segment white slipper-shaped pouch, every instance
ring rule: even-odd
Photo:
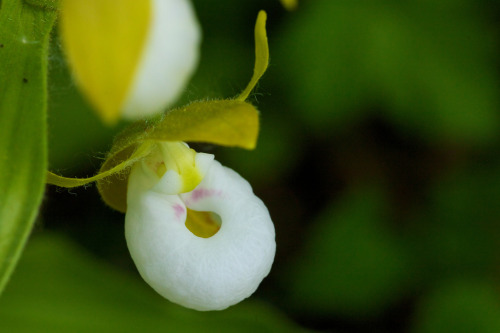
[[[142,182],[144,178],[143,166],[139,163],[132,169],[129,180],[128,205],[125,226],[127,243],[133,259],[141,275],[147,283],[163,296],[173,302],[197,310],[222,310],[250,296],[270,271],[274,258],[276,248],[274,227],[267,209],[261,200],[255,196],[249,183],[233,170],[222,166],[218,161],[212,161],[201,183],[192,191],[178,195],[167,194],[162,190],[162,186],[155,186],[140,193],[129,193],[134,189],[142,187],[136,184]],[[211,236],[196,236],[186,225],[200,219],[217,225],[218,231]]]

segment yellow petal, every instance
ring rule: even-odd
[[[147,36],[151,14],[151,5],[149,1],[125,0],[62,0],[60,30],[65,51],[78,83],[105,122],[112,123],[116,122],[120,115],[121,107],[132,83]]]
[[[255,27],[255,54],[256,56],[253,75],[249,83],[245,89],[236,99],[241,101],[246,100],[258,81],[265,72],[267,68],[269,61],[269,52],[267,36],[266,29],[266,23],[267,15],[265,11],[260,11],[258,15]]]

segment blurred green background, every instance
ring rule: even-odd
[[[254,57],[253,28],[258,9],[267,10],[271,65],[250,100],[261,110],[261,132],[257,149],[251,152],[199,144],[196,149],[216,154],[216,158],[248,179],[270,210],[276,228],[278,249],[273,269],[253,297],[223,312],[199,313],[174,305],[154,293],[140,278],[129,255],[123,235],[123,215],[103,205],[94,186],[69,190],[48,187],[38,222],[21,261],[0,302],[0,330],[7,332],[256,332],[326,331],[331,332],[500,332],[500,143],[499,2],[491,0],[431,0],[379,1],[302,0],[295,12],[286,12],[276,0],[196,1],[195,5],[204,34],[200,66],[179,104],[195,99],[231,97],[242,91],[251,76]],[[76,89],[64,63],[59,38],[54,33],[50,56],[49,149],[51,170],[70,176],[89,176],[96,172],[115,135],[126,123],[111,129],[103,126]]]

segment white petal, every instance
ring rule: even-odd
[[[198,61],[201,32],[190,1],[186,0],[152,0],[152,19],[150,33],[129,94],[123,105],[122,114],[124,118],[136,119],[154,114],[163,111],[177,99],[193,73]]]
[[[133,259],[143,278],[159,293],[168,299],[181,305],[198,310],[220,310],[239,302],[252,294],[271,269],[276,249],[274,228],[267,209],[260,199],[254,195],[250,185],[234,171],[214,161],[204,179],[196,189],[183,195],[167,195],[160,192],[148,191],[139,196],[129,196],[125,225],[127,242]],[[186,204],[190,209],[215,212],[222,218],[221,229],[211,238],[200,238],[191,233],[185,226],[186,212]],[[129,188],[133,188],[136,173],[132,172],[129,179]]]

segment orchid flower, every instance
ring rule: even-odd
[[[267,208],[253,192],[250,184],[234,171],[221,165],[211,154],[198,153],[189,147],[184,141],[205,142],[251,149],[255,148],[258,132],[258,111],[246,99],[267,67],[269,55],[265,28],[266,14],[260,11],[255,28],[256,59],[253,77],[242,93],[234,99],[201,101],[169,111],[157,118],[135,123],[118,136],[98,175],[85,179],[65,178],[48,172],[48,183],[66,187],[80,186],[97,180],[99,191],[104,201],[113,208],[125,213],[125,233],[129,250],[139,272],[146,282],[160,294],[171,301],[189,308],[203,311],[224,309],[250,296],[270,271],[276,250],[274,227]]]
[[[135,120],[162,112],[178,98],[197,65],[201,32],[193,10],[189,0],[62,0],[60,27],[64,50],[78,85],[105,122],[112,124],[120,118]]]

